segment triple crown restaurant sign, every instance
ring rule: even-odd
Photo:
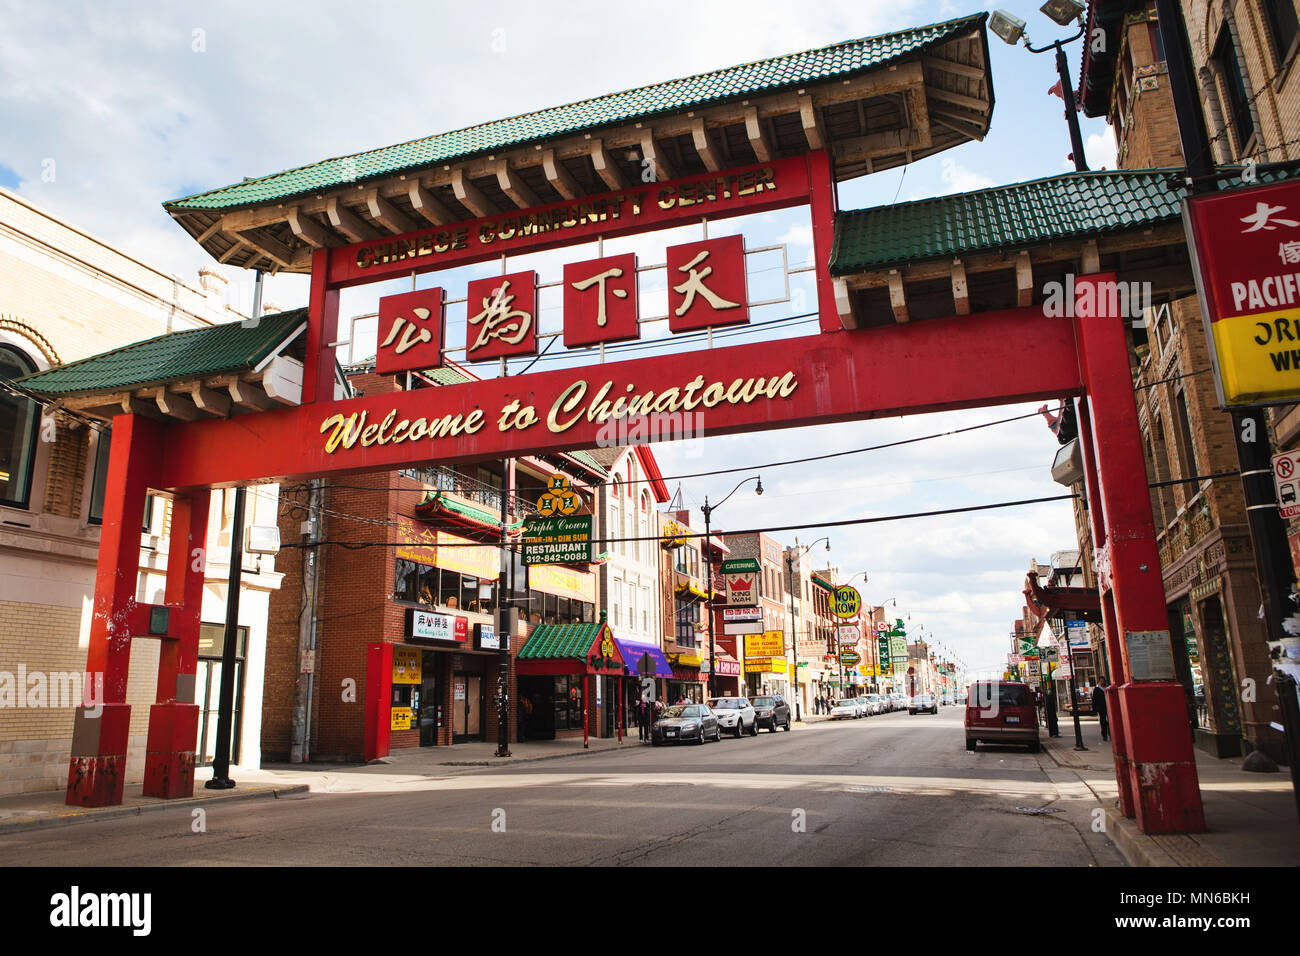
[[[572,488],[568,479],[562,475],[555,475],[550,478],[547,491],[539,496],[537,504],[539,516],[531,516],[526,520],[522,536],[523,565],[589,563],[593,560],[592,549],[592,516],[575,514],[583,505],[581,498]]]
[[[1196,265],[1196,277],[1221,403],[1231,407],[1295,401],[1300,398],[1300,183],[1288,181],[1279,184],[1192,197],[1184,200],[1184,221]]]

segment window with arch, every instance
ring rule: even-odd
[[[36,401],[2,390],[0,394],[0,504],[22,508],[29,507],[33,471],[40,423],[40,411]],[[37,366],[24,354],[12,346],[0,345],[0,379],[10,381],[35,372]]]

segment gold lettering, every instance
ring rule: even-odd
[[[746,196],[752,194],[756,191],[755,185],[756,179],[756,175],[753,171],[738,175],[738,183],[737,196]]]
[[[694,409],[699,403],[700,399],[693,394],[703,387],[704,383],[702,375],[697,375],[686,387],[683,401],[684,407],[688,410]]]
[[[435,233],[435,244],[434,246],[435,252],[440,254],[448,251],[450,247],[450,237],[448,231],[442,230]]]
[[[373,254],[371,248],[366,245],[358,249],[356,257],[356,266],[361,269],[369,268],[373,263]]]
[[[400,419],[394,428],[391,436],[391,440],[394,444],[402,442],[406,439],[405,431],[409,426],[409,420],[405,419]]]
[[[434,251],[433,234],[427,234],[419,238],[419,255],[422,257],[431,255]]]
[[[793,393],[797,386],[797,381],[793,372],[788,372],[783,375],[779,381],[779,396],[783,398],[788,396]]]
[[[396,410],[392,409],[387,415],[379,426],[377,434],[377,443],[381,445],[386,444],[391,440],[391,436],[385,436],[384,431],[392,423],[396,416]]]
[[[679,410],[682,406],[682,401],[679,396],[679,391],[675,386],[660,393],[658,399],[654,402],[653,411],[658,412],[674,412]]]
[[[674,188],[670,186],[665,186],[660,189],[658,193],[658,204],[659,208],[666,210],[672,209],[676,202],[674,195]]]
[[[607,381],[600,388],[588,407],[587,418],[589,422],[594,421],[604,422],[610,416],[610,406],[605,397],[612,387],[613,382]]]
[[[451,248],[454,250],[463,250],[467,248],[467,227],[463,227],[453,230]]]
[[[727,389],[725,399],[730,404],[737,404],[741,403],[745,380],[739,379],[735,379]],[[749,382],[753,382],[750,378]]]
[[[428,427],[426,419],[422,417],[416,419],[411,425],[407,435],[407,440],[410,441],[418,440],[424,436]]]
[[[376,434],[379,429],[378,425],[371,423],[364,428],[361,434],[361,443],[363,447],[368,447],[376,442]]]
[[[479,240],[483,245],[491,244],[496,237],[495,229],[496,225],[492,221],[488,221],[480,225],[479,230]]]
[[[711,408],[722,402],[726,394],[726,390],[722,383],[716,382],[711,384],[705,389],[701,400],[705,407]]]
[[[777,188],[774,180],[774,170],[769,166],[764,166],[756,172],[756,184],[759,189],[774,190]]]
[[[557,418],[557,413],[569,414],[581,402],[587,390],[587,381],[579,380],[573,383],[564,390],[556,400],[548,413],[547,420],[548,429],[555,434],[567,430],[582,417],[581,413],[574,415],[566,424],[561,424]],[[610,384],[606,382],[606,391]]]

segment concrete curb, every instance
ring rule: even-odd
[[[228,795],[180,798],[158,803],[135,806],[76,810],[47,816],[18,818],[0,822],[0,833],[40,829],[138,815],[148,812],[184,806],[266,798],[278,798],[289,795],[309,792],[309,786],[304,784],[281,786],[251,786],[245,790],[227,791]]]
[[[1135,823],[1126,817],[1116,809],[1108,808],[1105,812],[1107,833],[1126,860],[1132,867],[1173,867],[1181,865],[1162,850],[1152,837],[1142,833]]]

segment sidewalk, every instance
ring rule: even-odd
[[[230,775],[237,783],[235,790],[205,790],[204,783],[212,777],[210,767],[197,770],[194,797],[163,799],[143,796],[141,782],[125,786],[122,805],[94,808],[67,806],[63,789],[0,796],[0,832],[117,818],[181,806],[209,807],[216,801],[283,797],[308,793],[368,789],[366,783],[454,775],[480,769],[616,750],[629,751],[650,745],[637,740],[635,728],[631,738],[591,738],[586,750],[581,737],[510,744],[511,757],[497,758],[495,742],[470,742],[447,747],[410,748],[395,751],[389,756],[363,764],[320,763],[310,764],[265,764],[259,769],[232,767]],[[352,777],[355,783],[340,781],[341,776]]]
[[[1146,835],[1117,809],[1118,795],[1110,744],[1101,740],[1098,720],[1091,717],[1080,718],[1086,751],[1076,753],[1072,719],[1063,714],[1059,739],[1043,738],[1045,753],[1060,767],[1074,772],[1095,794],[1106,810],[1106,830],[1132,866],[1295,866],[1300,863],[1300,824],[1289,773],[1285,767],[1277,773],[1253,773],[1240,770],[1244,758],[1218,759],[1201,750],[1195,750],[1198,775],[1208,832],[1200,834],[1178,835]]]

